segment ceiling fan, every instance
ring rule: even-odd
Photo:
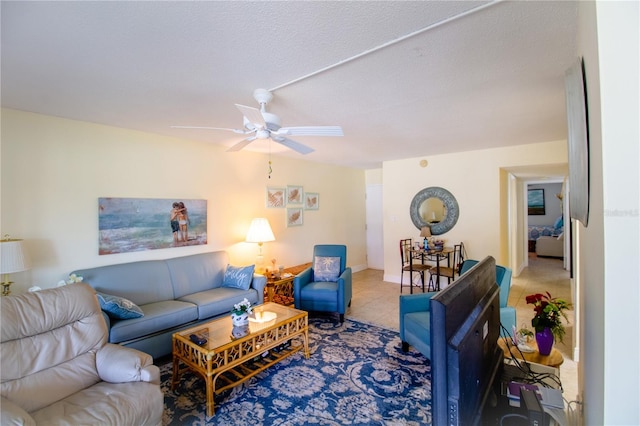
[[[288,138],[288,136],[344,136],[341,126],[314,126],[292,127],[281,127],[281,121],[279,117],[266,111],[266,105],[273,99],[273,94],[266,89],[256,89],[253,94],[255,100],[260,104],[260,109],[238,104],[234,104],[243,115],[243,129],[222,128],[198,126],[170,126],[173,128],[196,129],[225,130],[232,131],[239,134],[251,135],[230,147],[227,151],[239,151],[253,141],[257,139],[270,139],[301,154],[312,153],[314,149]]]

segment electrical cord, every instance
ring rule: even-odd
[[[511,356],[511,359],[517,368],[524,374],[523,381],[527,381],[527,383],[538,384],[542,386],[552,388],[553,386],[548,383],[550,381],[554,383],[561,392],[564,392],[560,378],[556,374],[548,373],[537,373],[532,371],[527,361],[526,361],[523,353],[514,342],[512,337],[506,337],[506,336],[510,336],[510,332],[500,323],[501,330],[504,331],[505,337],[502,337],[509,352],[511,352],[511,347],[515,347],[521,357],[515,356]]]

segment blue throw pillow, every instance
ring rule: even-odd
[[[242,267],[236,267],[228,264],[223,280],[222,287],[226,287],[237,288],[244,290],[248,290],[250,286],[253,277],[255,265],[253,265]]]
[[[340,257],[328,257],[316,256],[314,260],[314,280],[317,282],[334,282],[338,279],[340,272]]]
[[[563,216],[561,216],[557,218],[554,224],[555,231],[556,230],[561,230],[559,229],[563,228]]]
[[[129,319],[142,317],[144,314],[142,310],[136,304],[125,298],[101,293],[96,293],[102,310],[108,314],[111,317],[115,319]]]

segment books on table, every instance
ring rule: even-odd
[[[520,406],[520,389],[528,389],[534,391],[538,396],[541,406],[564,409],[564,402],[561,391],[557,389],[554,389],[538,385],[539,384],[521,383],[516,381],[512,381],[508,383],[507,391],[507,395],[510,405],[515,406]]]

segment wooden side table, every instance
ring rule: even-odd
[[[501,338],[498,339],[498,345],[503,351],[505,358],[515,358],[552,367],[557,368],[563,363],[564,359],[561,353],[553,347],[549,355],[543,355],[539,353],[535,340],[527,345],[534,349],[534,351],[529,353],[521,352],[516,346],[511,343],[510,339]]]
[[[265,290],[265,302],[273,302],[288,306],[292,306],[294,303],[293,286],[293,280],[295,276],[307,268],[312,266],[312,262],[302,264],[286,268],[283,271],[283,276],[279,279],[272,278],[267,275],[267,284]]]
[[[273,279],[269,278],[267,279],[266,290],[267,296],[265,302],[273,302],[288,306],[294,304],[293,291],[293,284],[294,274],[287,275],[285,272],[285,275],[279,279]]]

